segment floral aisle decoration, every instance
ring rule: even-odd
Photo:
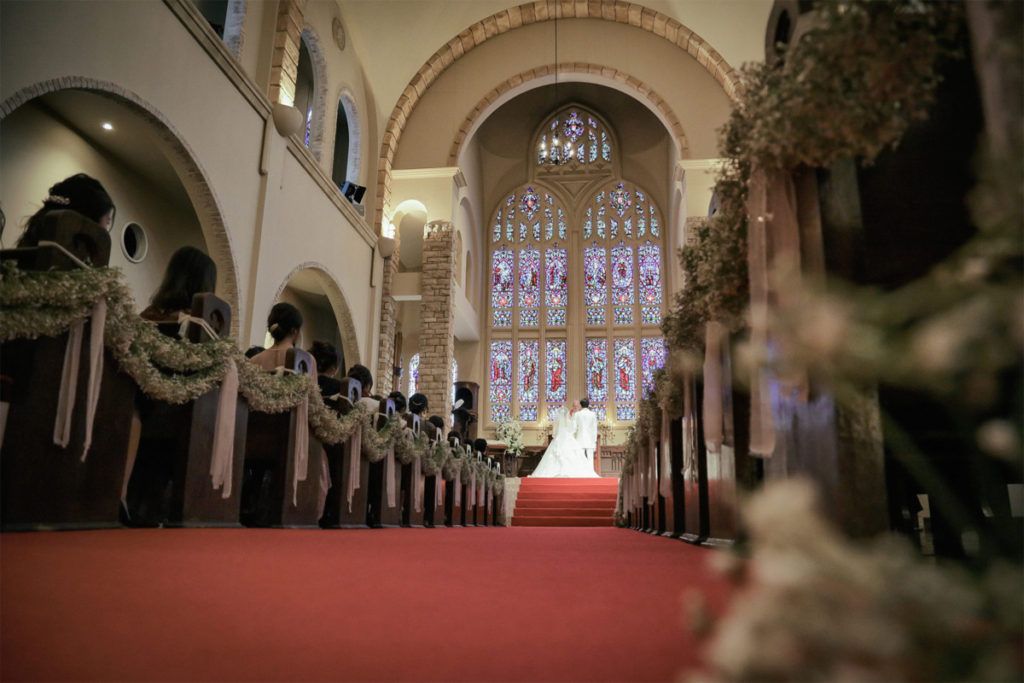
[[[499,424],[497,428],[497,433],[498,439],[506,445],[506,450],[514,455],[515,457],[519,457],[525,448],[521,424],[517,421],[513,420],[509,420]]]
[[[443,476],[443,469],[452,455],[450,447],[444,440],[430,442],[424,453],[422,461],[423,467],[423,472],[425,476],[434,476],[441,472]]]
[[[308,400],[310,425],[316,437],[326,444],[336,444],[345,440],[362,424],[369,435],[372,417],[366,409],[358,405],[346,415],[340,415],[326,406],[312,377],[289,374],[266,373],[246,359],[233,340],[224,339],[193,343],[173,339],[161,334],[153,324],[139,318],[120,270],[112,268],[98,268],[63,271],[22,271],[12,262],[3,262],[0,267],[0,341],[58,335],[89,317],[96,302],[102,298],[107,302],[107,318],[103,341],[121,369],[132,378],[144,393],[158,400],[179,404],[195,399],[218,386],[224,377],[229,363],[234,363],[238,369],[240,393],[248,400],[251,409],[269,413],[285,412]],[[375,433],[370,439],[374,452],[386,451],[400,432],[386,428],[382,436]]]
[[[405,425],[398,416],[391,416],[379,430],[372,428],[377,417],[367,412],[363,418],[362,453],[368,461],[373,463],[382,461],[392,447],[399,439],[404,438]]]
[[[455,478],[463,473],[465,463],[465,459],[456,451],[446,444],[449,455],[443,464],[441,471],[444,479],[452,482]]]
[[[426,435],[422,433],[415,436],[411,429],[403,429],[401,433],[395,440],[395,451],[396,457],[401,464],[405,465],[410,464],[417,459],[424,459],[430,446],[429,441]]]
[[[1020,640],[1022,627],[1020,568],[998,562],[980,576],[955,566],[922,562],[912,546],[889,535],[862,544],[849,541],[823,518],[813,485],[804,479],[775,482],[750,498],[742,513],[750,536],[751,557],[744,559],[722,552],[709,559],[735,586],[730,609],[717,620],[706,607],[704,596],[693,591],[686,596],[690,624],[706,639],[707,670],[693,678],[714,681],[782,680],[1017,680],[1020,676]]]

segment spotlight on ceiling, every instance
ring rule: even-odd
[[[109,122],[103,122],[102,124],[102,128],[107,131],[111,131],[114,129],[113,125]]]

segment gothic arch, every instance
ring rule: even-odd
[[[326,62],[320,42],[315,30],[309,24],[302,29],[301,39],[310,54],[314,76],[314,88],[309,148],[311,153],[317,161],[321,161],[324,138],[324,126],[325,122],[328,84]]]
[[[739,74],[705,40],[681,23],[652,9],[622,0],[600,0],[585,2],[570,0],[536,0],[494,14],[472,25],[450,40],[428,59],[404,89],[385,127],[378,166],[375,225],[380,226],[384,207],[389,200],[391,166],[405,125],[422,96],[444,70],[475,47],[494,37],[519,27],[556,19],[585,18],[610,21],[639,28],[664,39],[690,54],[718,82],[729,97],[735,97]]]
[[[689,151],[687,137],[680,121],[666,101],[645,83],[615,68],[590,63],[575,62],[558,64],[559,75],[572,74],[585,75],[596,82],[608,83],[632,95],[647,106],[672,134],[676,149],[681,158],[688,157]],[[533,87],[538,87],[554,81],[554,65],[550,64],[522,72],[507,79],[485,94],[466,117],[450,147],[448,165],[456,166],[464,143],[487,118],[486,114],[502,104],[532,81],[538,81]]]
[[[230,236],[223,221],[223,213],[208,176],[189,145],[164,115],[151,104],[132,91],[110,82],[78,76],[67,76],[40,82],[17,91],[0,105],[0,121],[28,101],[46,94],[69,89],[87,90],[110,98],[130,108],[151,124],[155,133],[167,146],[168,157],[189,197],[200,223],[203,234],[218,268],[220,291],[235,313],[231,321],[231,335],[237,337],[241,325],[238,313],[242,310],[237,279],[237,266]]]
[[[337,98],[338,106],[335,113],[335,127],[337,122],[337,118],[344,111],[347,124],[349,140],[348,145],[348,157],[345,161],[346,167],[346,178],[351,181],[360,184],[362,170],[361,165],[362,128],[358,107],[356,101],[350,89],[342,85]],[[334,163],[339,162],[335,158]]]
[[[329,301],[340,330],[345,361],[350,366],[361,362],[361,356],[358,344],[358,338],[346,298],[336,278],[324,264],[318,262],[310,261],[295,266],[284,278],[277,288],[272,300],[277,303],[288,284],[297,273],[304,270],[311,270],[324,291]]]

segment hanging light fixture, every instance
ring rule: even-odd
[[[539,157],[544,164],[551,165],[561,165],[572,162],[573,156],[572,144],[564,148],[559,140],[558,131],[560,121],[557,121],[552,131],[551,147],[549,151],[545,145],[546,135],[542,135],[539,153]],[[558,4],[556,1],[555,6],[554,29],[554,96],[555,104],[558,105]]]

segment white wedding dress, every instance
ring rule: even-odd
[[[567,410],[563,407],[558,412],[554,427],[554,436],[537,467],[530,476],[541,478],[595,478],[599,476],[588,461],[582,448],[574,435],[574,424]]]

